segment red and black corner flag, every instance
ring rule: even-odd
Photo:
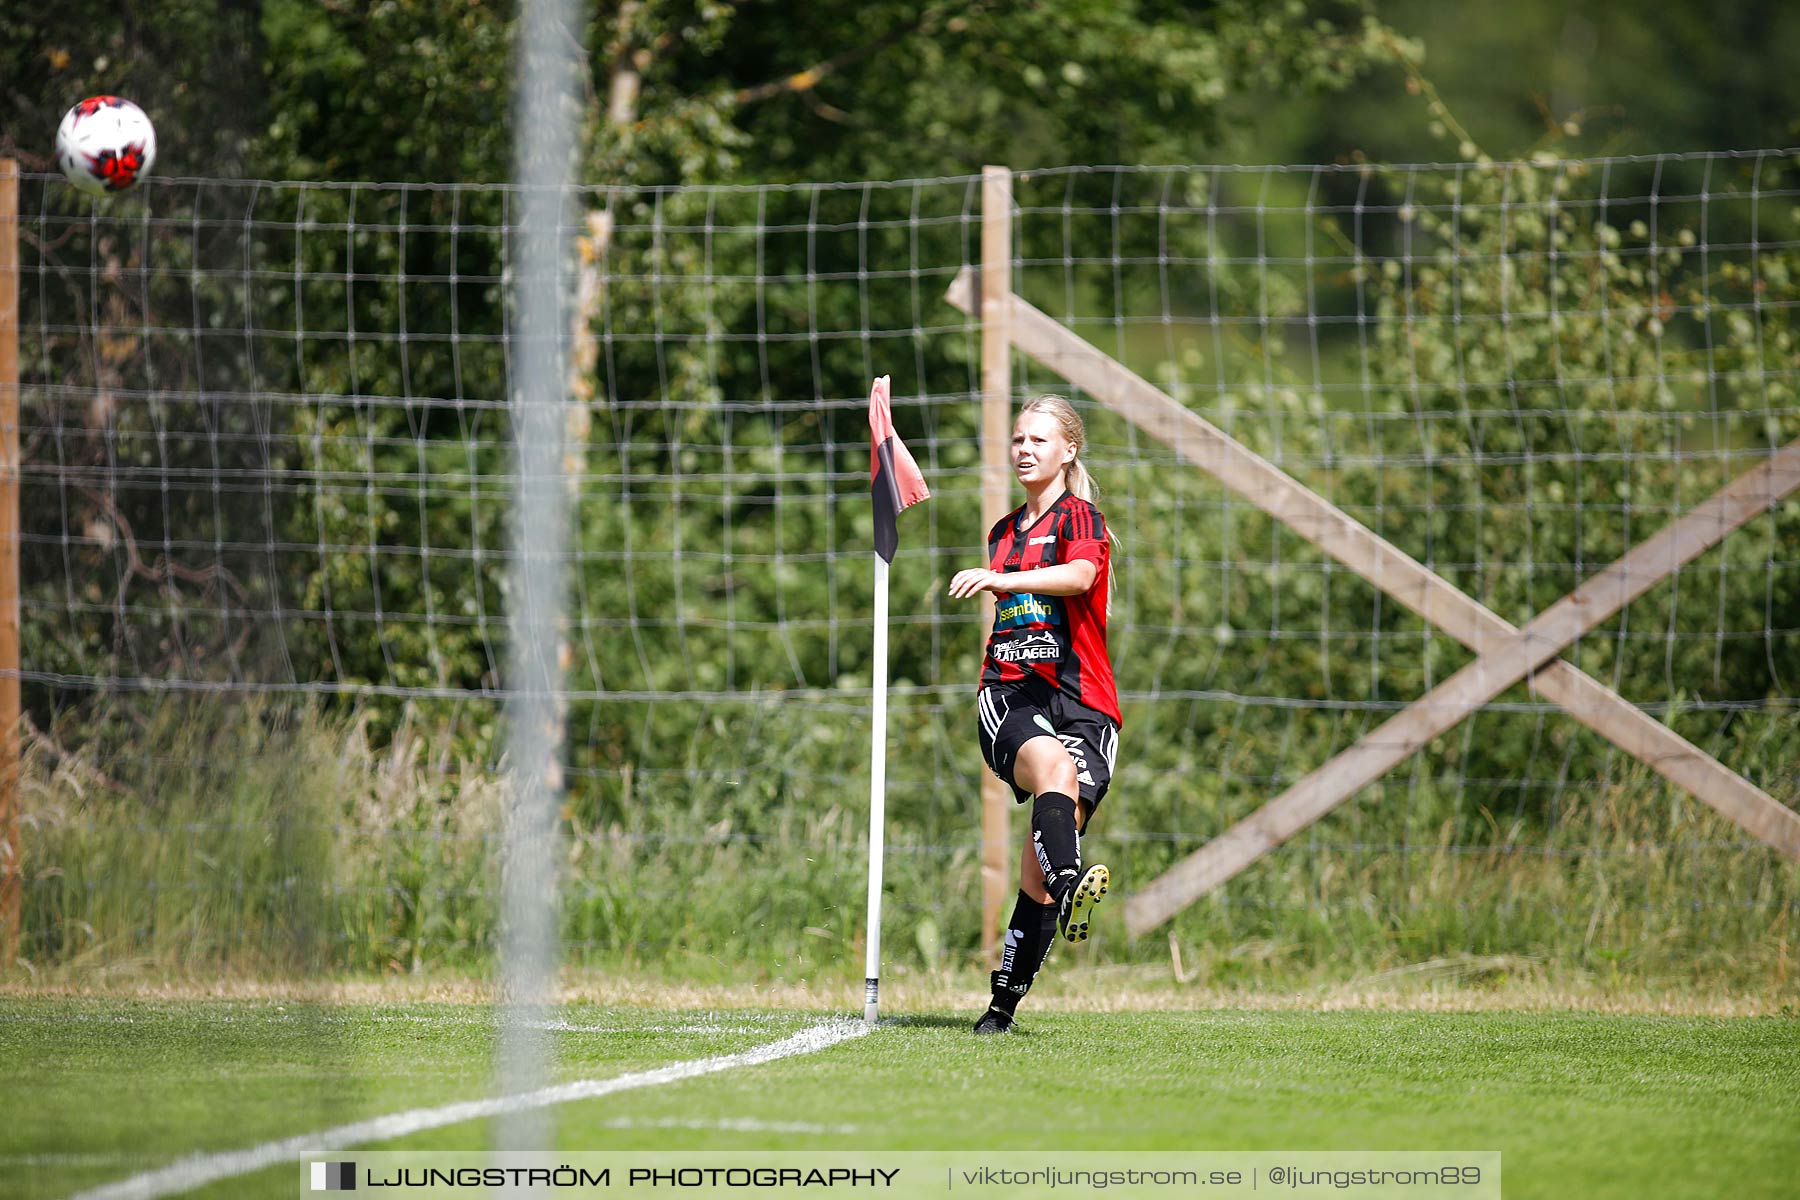
[[[897,550],[898,538],[897,517],[900,511],[928,498],[930,493],[916,462],[895,431],[890,404],[890,376],[875,379],[870,398],[869,418],[871,431],[871,486],[874,514],[874,541],[876,552],[886,562],[891,563]]]

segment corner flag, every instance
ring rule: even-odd
[[[868,894],[864,1018],[871,1026],[877,1022],[880,963],[880,914],[883,876],[888,615],[888,572],[898,545],[897,515],[900,511],[929,497],[929,491],[914,459],[895,432],[890,405],[890,377],[876,378],[870,395],[871,461],[871,487],[874,515],[874,611],[872,663],[872,718]]]
[[[913,457],[895,431],[890,407],[890,376],[881,376],[874,381],[870,399],[869,419],[871,430],[871,488],[874,511],[874,540],[876,551],[885,562],[892,563],[898,544],[897,516],[900,511],[929,497],[929,490]]]

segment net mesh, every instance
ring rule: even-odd
[[[492,776],[507,657],[511,406],[505,292],[518,194],[500,187],[152,180],[129,198],[91,206],[52,178],[26,177],[22,191],[23,671],[42,823],[28,873],[28,927],[40,957],[76,956],[107,881],[74,868],[91,773],[136,797],[193,776],[192,797],[137,813],[145,837],[193,827],[245,839],[279,824],[337,862],[315,907],[322,954],[358,965],[410,966],[486,953],[493,937]],[[567,423],[574,522],[563,652],[570,868],[564,938],[575,953],[704,964],[749,951],[789,973],[853,961],[860,909],[871,599],[866,398],[873,375],[893,375],[895,420],[934,492],[905,516],[893,578],[889,913],[926,933],[895,953],[928,965],[975,947],[979,859],[973,693],[983,639],[976,606],[944,598],[949,575],[980,560],[979,326],[943,298],[958,271],[979,259],[980,177],[890,182],[586,190],[572,239],[584,265]],[[1527,619],[1800,432],[1794,341],[1800,174],[1791,152],[1431,166],[1075,168],[1014,176],[1016,292],[1514,624]],[[1017,391],[1072,394],[1089,421],[1090,465],[1121,548],[1111,641],[1127,717],[1118,775],[1091,844],[1140,884],[1468,662],[1470,653],[1107,409],[1021,355]],[[1359,921],[1403,950],[1638,939],[1654,928],[1672,954],[1796,911],[1794,877],[1770,853],[1521,685],[1504,694],[1177,926],[1216,944],[1305,946]],[[1564,657],[1792,805],[1800,648],[1800,505],[1788,500],[1573,644]],[[205,798],[256,765],[314,783],[301,817],[256,786]],[[229,909],[202,865],[174,858],[152,882]],[[171,934],[121,900],[114,945]],[[1622,860],[1639,884],[1594,886]]]

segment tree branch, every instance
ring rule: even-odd
[[[911,22],[899,25],[873,40],[781,79],[738,90],[733,97],[740,106],[787,93],[806,93],[815,87],[821,80],[863,60],[918,32],[930,30],[944,17],[959,10],[977,10],[983,6],[982,0],[959,0],[927,9]]]
[[[647,50],[632,51],[633,24],[641,6],[640,0],[624,0],[619,11],[616,37],[613,48],[611,81],[608,93],[607,121],[619,133],[627,132],[635,119],[636,107],[643,71],[648,65],[651,53]]]

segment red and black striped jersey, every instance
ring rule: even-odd
[[[1098,568],[1094,583],[1085,594],[1063,597],[1020,592],[995,594],[995,623],[988,644],[980,685],[1018,681],[1034,674],[1080,703],[1120,722],[1116,688],[1106,644],[1110,546],[1103,516],[1096,506],[1067,492],[1029,527],[1024,527],[1024,505],[997,522],[987,536],[992,571],[1012,573],[1087,559]]]

